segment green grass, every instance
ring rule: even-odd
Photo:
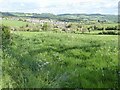
[[[117,76],[116,71],[117,73],[118,57],[118,36],[106,35],[91,35],[63,33],[41,32],[13,32],[12,38],[13,38],[12,44],[10,45],[4,50],[3,57],[4,62],[3,63],[3,87],[31,88],[59,88],[63,87],[72,88],[114,88],[118,86],[117,81]]]
[[[114,26],[118,26],[118,23],[111,23],[109,24],[102,24],[105,26],[109,27]]]
[[[25,26],[26,24],[30,24],[31,23],[21,21],[15,20],[2,20],[2,24],[6,26],[16,27]]]

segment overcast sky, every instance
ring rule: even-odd
[[[22,12],[39,13],[51,13],[56,14],[73,13],[83,13],[92,14],[96,13],[105,14],[117,14],[118,12],[118,1],[120,0],[0,0],[0,11],[9,12]]]

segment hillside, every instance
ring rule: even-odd
[[[35,13],[19,13],[15,12],[17,13],[13,12],[0,12],[1,15],[3,16],[7,16],[22,17],[28,17],[35,18],[50,19],[55,19],[60,21],[73,22],[88,21],[96,21],[100,20],[101,21],[116,22],[118,21],[117,15],[109,15],[95,14],[62,14],[56,15],[49,13],[43,13],[39,14]]]

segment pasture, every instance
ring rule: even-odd
[[[68,88],[114,88],[118,86],[118,80],[117,76],[118,66],[118,36],[116,35],[92,35],[82,34],[64,33],[42,32],[21,32],[17,31],[12,33],[12,37],[11,35],[12,40],[11,44],[7,46],[8,47],[3,50],[3,74],[3,78],[2,87],[6,88],[10,87],[19,88],[59,88],[63,87]]]
[[[16,20],[12,20],[8,19],[9,20],[2,20],[2,24],[8,26],[15,27],[19,27],[27,25],[25,24],[29,24],[31,23],[20,21]]]

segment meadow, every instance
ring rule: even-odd
[[[93,35],[83,34],[65,33],[43,32],[26,32],[14,31],[11,36],[12,40],[10,44],[6,46],[3,50],[3,61],[2,65],[3,73],[2,79],[3,79],[2,83],[2,87],[7,88],[61,88],[112,88],[116,88],[118,85],[117,70],[118,72],[118,36],[116,35]]]
[[[2,24],[7,26],[16,27],[24,26],[29,23],[21,21],[16,20],[12,20],[8,19],[9,20],[2,20]]]

